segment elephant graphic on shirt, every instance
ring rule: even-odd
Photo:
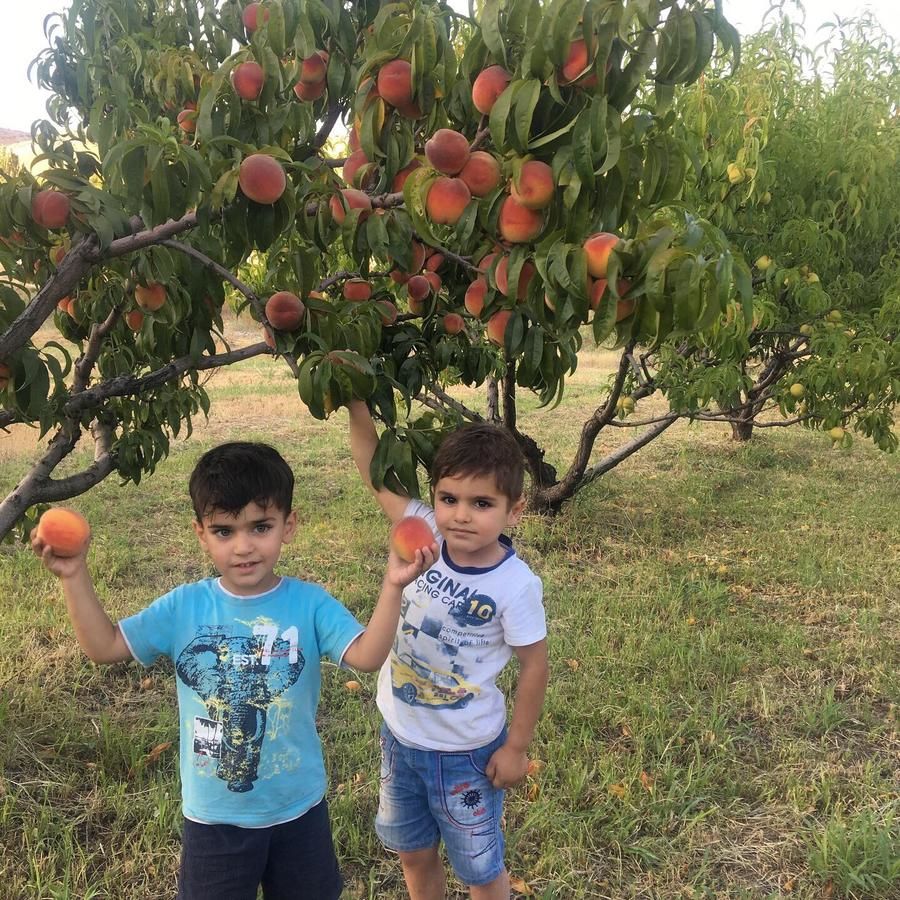
[[[265,638],[259,635],[229,636],[220,631],[197,636],[180,653],[176,662],[176,675],[200,696],[206,705],[210,718],[222,725],[222,736],[216,776],[226,782],[229,790],[236,792],[250,791],[258,777],[258,767],[266,730],[267,711],[272,702],[297,681],[305,665],[302,653],[282,638],[275,640],[265,658]]]

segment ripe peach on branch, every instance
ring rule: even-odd
[[[287,185],[287,179],[285,171],[280,162],[273,157],[265,154],[251,154],[242,161],[239,172],[239,186],[246,197],[254,202],[266,205],[271,205],[277,202],[283,194]]]

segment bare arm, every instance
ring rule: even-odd
[[[380,595],[365,631],[353,642],[344,655],[343,660],[346,664],[361,671],[375,671],[383,664],[390,651],[398,626],[403,587],[432,565],[437,558],[438,552],[437,544],[433,544],[430,548],[416,551],[416,557],[413,563],[404,563],[392,549]]]
[[[549,675],[547,644],[545,639],[530,645],[513,648],[520,663],[520,669],[512,715],[505,744],[494,753],[486,768],[486,773],[496,787],[505,788],[513,786],[524,778],[528,765],[527,749],[533,739],[534,731],[542,709]]]
[[[37,536],[35,530],[31,536],[32,548],[49,570],[60,579],[66,602],[68,614],[73,626],[77,640],[89,658],[96,663],[113,663],[133,659],[132,655],[118,626],[112,623],[97,597],[86,563],[87,550],[75,557],[59,557]]]
[[[409,496],[396,494],[386,488],[376,489],[372,484],[370,472],[371,463],[378,445],[378,437],[374,423],[365,401],[353,400],[348,405],[350,424],[350,443],[351,453],[362,480],[372,493],[391,522],[395,522],[403,517],[409,501]]]

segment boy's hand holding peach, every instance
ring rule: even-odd
[[[31,533],[32,550],[38,555],[51,573],[61,578],[70,577],[84,567],[91,534],[90,526],[83,516],[73,510],[62,508],[51,508],[45,512]]]

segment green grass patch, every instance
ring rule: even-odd
[[[614,898],[888,898],[900,895],[897,733],[900,463],[862,444],[834,453],[820,434],[772,429],[737,447],[717,428],[680,425],[586,490],[553,519],[526,516],[515,537],[519,550],[543,578],[550,630],[551,684],[532,754],[546,766],[510,795],[507,811],[509,867],[539,898]],[[3,898],[170,898],[174,892],[180,825],[174,678],[171,665],[95,667],[77,650],[57,585],[25,548],[6,545],[0,549],[0,889]],[[315,423],[301,408],[292,381],[261,361],[210,380],[214,414],[189,443],[176,442],[157,474],[136,488],[110,480],[72,503],[93,523],[90,563],[100,596],[114,618],[133,612],[178,583],[212,574],[192,535],[186,478],[200,453],[221,440],[256,437],[277,444],[297,473],[298,537],[282,556],[281,570],[321,582],[365,620],[374,604],[387,545],[386,525],[357,480],[346,443],[346,415]],[[327,665],[319,719],[329,768],[331,816],[350,898],[404,898],[400,867],[380,848],[372,824],[377,804],[378,754],[375,676],[358,676],[362,691],[346,691],[347,673]],[[547,447],[547,458],[563,472],[606,370],[598,353],[574,377],[569,405],[545,412],[524,401],[521,424]],[[23,448],[2,457],[0,488],[11,489],[30,458]],[[631,435],[602,432],[597,454]],[[510,668],[502,681],[511,690],[516,676]],[[466,896],[454,882],[451,897]]]

